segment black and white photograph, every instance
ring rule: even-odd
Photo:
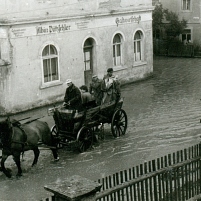
[[[0,201],[201,201],[201,0],[0,0]]]

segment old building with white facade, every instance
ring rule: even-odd
[[[151,0],[46,0],[2,0],[0,8],[0,114],[4,114],[17,112],[41,106],[63,100],[66,87],[65,83],[66,79],[71,78],[76,86],[80,86],[84,84],[88,85],[91,80],[92,74],[97,74],[99,78],[103,77],[109,67],[113,67],[114,74],[118,76],[122,84],[146,78],[153,72],[152,19],[152,11],[153,9]]]

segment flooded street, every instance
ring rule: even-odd
[[[51,195],[44,190],[44,186],[49,183],[62,180],[69,176],[76,174],[93,180],[97,180],[105,176],[110,175],[121,170],[127,169],[156,158],[191,146],[200,142],[201,130],[201,125],[199,121],[201,117],[201,59],[197,58],[176,58],[156,57],[154,60],[154,74],[152,78],[144,81],[135,83],[122,87],[122,95],[124,98],[123,108],[126,112],[128,116],[128,127],[126,135],[118,139],[114,139],[111,134],[109,125],[105,125],[105,140],[101,141],[90,150],[81,154],[72,148],[66,148],[59,150],[60,161],[54,162],[50,150],[41,150],[37,167],[31,168],[33,157],[32,152],[26,152],[22,164],[23,176],[18,179],[15,176],[17,169],[11,157],[7,162],[6,166],[12,169],[13,176],[10,180],[0,171],[0,201],[29,201],[34,200],[38,201]],[[45,116],[41,119],[47,121],[50,126],[54,124],[52,116],[47,116],[47,108],[32,111],[30,114],[20,114],[13,117],[19,119],[31,115]]]

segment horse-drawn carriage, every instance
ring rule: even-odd
[[[127,127],[127,117],[126,113],[122,108],[123,103],[123,99],[118,100],[120,101],[115,101],[103,104],[103,105],[94,107],[91,103],[85,106],[83,110],[78,113],[72,110],[69,110],[63,107],[55,107],[48,110],[53,116],[55,123],[51,130],[46,122],[38,120],[38,118],[33,120],[29,120],[25,123],[21,123],[18,121],[11,121],[9,117],[2,121],[0,121],[0,149],[2,149],[1,164],[0,170],[4,172],[7,177],[11,177],[11,173],[5,166],[5,162],[9,155],[13,155],[14,160],[18,168],[17,176],[21,176],[22,172],[20,160],[20,154],[28,150],[33,150],[34,154],[34,158],[32,166],[36,165],[40,152],[38,147],[42,146],[51,149],[54,157],[55,161],[59,160],[57,149],[60,145],[69,145],[69,142],[72,141],[76,142],[81,153],[85,151],[92,146],[95,132],[98,127],[102,127],[106,123],[111,124],[111,130],[114,137],[118,137],[125,134]]]
[[[127,117],[126,112],[122,109],[123,101],[122,97],[118,102],[114,101],[98,106],[93,106],[92,102],[87,104],[82,111],[78,112],[71,110],[69,110],[62,106],[55,107],[49,109],[49,114],[53,114],[53,116],[55,123],[51,130],[52,134],[57,142],[59,148],[62,144],[62,146],[68,146],[69,142],[73,141],[77,143],[78,148],[81,153],[85,151],[92,146],[95,134],[98,129],[102,130],[105,123],[111,124],[111,131],[114,137],[118,137],[125,134],[127,127]]]

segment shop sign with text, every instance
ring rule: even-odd
[[[141,20],[141,16],[140,15],[138,16],[133,16],[129,17],[125,18],[127,17],[122,17],[116,18],[116,20],[115,21],[117,26],[121,25],[119,24],[132,23],[138,23],[138,25]]]
[[[37,35],[42,34],[54,33],[58,33],[68,31],[71,29],[71,26],[66,24],[58,24],[60,25],[48,26],[37,26],[36,29],[36,33]]]

